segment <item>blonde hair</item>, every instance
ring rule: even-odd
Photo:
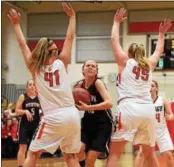
[[[32,81],[34,82],[34,79],[29,79],[27,82],[26,86],[28,87],[28,86],[31,80]]]
[[[157,95],[158,95],[158,91],[159,87],[158,82],[154,80],[151,81],[155,84],[155,85],[157,89],[156,94]]]
[[[149,64],[146,57],[145,56],[145,50],[143,45],[142,44],[138,45],[137,43],[132,43],[129,48],[128,51],[128,55],[130,58],[134,58],[138,63],[138,65],[142,68],[148,68],[149,70]]]
[[[41,68],[45,63],[47,56],[48,58],[49,53],[48,49],[49,45],[49,39],[48,39],[44,37],[42,38],[38,41],[38,42],[36,46],[32,52],[31,61],[31,68],[34,68],[36,72],[39,72]]]

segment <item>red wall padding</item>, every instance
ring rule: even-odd
[[[39,40],[28,40],[28,45],[31,51],[33,50],[36,45],[38,41]],[[53,40],[57,46],[59,50],[62,50],[64,42],[64,40],[54,40],[53,38]]]
[[[161,22],[157,21],[155,22],[130,22],[129,25],[129,33],[149,33],[153,32],[154,34],[154,32],[158,33],[159,31],[159,26]],[[172,26],[169,30],[169,32],[173,32],[174,30],[174,22],[172,22]]]
[[[168,129],[172,139],[172,140],[174,144],[174,120],[170,121],[167,121],[167,123]],[[174,102],[171,103],[172,112],[174,113]]]

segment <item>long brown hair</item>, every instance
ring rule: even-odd
[[[156,93],[158,96],[158,90],[159,86],[157,81],[153,80],[152,81],[155,85],[157,89]]]
[[[48,47],[52,45],[54,43],[48,39],[49,38],[44,37],[42,38],[41,38],[38,42],[36,46],[32,52],[31,61],[31,68],[34,68],[36,72],[39,72],[41,68],[45,63],[47,56],[48,58],[49,52]]]
[[[33,81],[34,83],[34,79],[29,79],[27,82],[26,86],[28,87],[30,81]]]
[[[129,48],[128,51],[128,55],[130,58],[134,58],[138,63],[138,65],[142,68],[148,68],[149,70],[149,64],[146,57],[145,56],[145,50],[143,45],[142,44],[132,43]]]

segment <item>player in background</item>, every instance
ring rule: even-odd
[[[71,57],[71,53],[73,41],[75,36],[75,31],[76,19],[74,10],[70,4],[63,3],[62,6],[64,11],[69,17],[69,23],[64,43],[63,48],[60,54],[58,56],[58,49],[54,41],[44,37],[39,40],[36,46],[32,52],[30,50],[25,40],[19,23],[20,21],[20,14],[13,9],[9,11],[9,15],[8,16],[12,24],[15,31],[17,40],[22,51],[23,56],[27,67],[34,79],[38,94],[39,99],[43,112],[43,116],[39,127],[34,137],[31,142],[27,156],[27,157],[24,163],[24,167],[33,167],[36,165],[36,161],[39,156],[44,150],[53,154],[59,146],[63,154],[66,163],[68,167],[79,167],[78,159],[77,161],[75,154],[79,152],[81,146],[80,137],[80,118],[79,113],[75,106],[73,97],[72,93],[71,84],[67,72],[67,68]]]
[[[111,39],[112,47],[115,59],[117,61],[118,67],[117,91],[118,93],[118,104],[117,108],[119,115],[119,126],[118,131],[112,134],[111,139],[109,156],[107,164],[107,167],[117,167],[121,155],[127,142],[130,141],[136,144],[141,145],[143,154],[148,163],[148,167],[158,167],[159,165],[157,159],[154,160],[153,156],[155,156],[153,148],[155,144],[155,111],[153,103],[151,98],[150,91],[152,79],[152,71],[155,67],[163,51],[164,47],[164,40],[165,34],[171,26],[171,20],[165,19],[163,23],[160,24],[159,29],[159,33],[157,45],[155,50],[152,56],[147,59],[145,55],[145,50],[143,44],[133,43],[129,47],[128,51],[124,51],[121,46],[120,43],[119,31],[120,23],[127,19],[126,14],[126,10],[122,8],[118,9],[114,17],[114,21],[111,34]]]
[[[17,158],[18,167],[22,167],[24,163],[27,147],[30,143],[34,134],[34,133],[38,126],[40,119],[40,109],[41,109],[35,86],[34,82],[33,80],[29,80],[28,82],[27,80],[27,88],[26,93],[20,95],[20,96],[16,104],[16,110],[15,112],[17,116],[21,116],[19,127],[19,148]]]
[[[151,89],[151,93],[152,99],[154,103],[155,107],[156,121],[156,141],[159,148],[159,150],[165,162],[167,163],[168,167],[173,167],[174,165],[174,159],[171,151],[174,150],[174,148],[169,132],[167,127],[166,120],[173,120],[174,118],[173,112],[172,112],[170,103],[169,102],[169,101],[160,96],[158,96],[158,92],[159,88],[158,84],[154,79],[152,82]],[[143,167],[144,163],[144,159],[141,148],[137,155],[135,161],[135,166],[138,167]]]

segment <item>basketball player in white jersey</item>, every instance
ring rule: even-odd
[[[36,164],[36,160],[42,151],[46,151],[52,153],[56,151],[59,146],[64,155],[64,159],[68,167],[79,167],[79,164],[74,154],[79,152],[81,146],[80,141],[80,117],[77,109],[74,104],[70,82],[67,73],[67,68],[71,55],[72,44],[75,36],[75,23],[76,25],[75,13],[73,9],[70,4],[63,3],[62,5],[64,12],[70,17],[69,24],[66,35],[63,48],[59,56],[57,53],[58,49],[55,43],[51,40],[47,38],[41,38],[32,53],[27,45],[20,27],[19,20],[20,22],[20,14],[13,9],[10,11],[8,16],[14,28],[16,34],[17,40],[22,51],[23,56],[26,64],[29,70],[35,81],[41,106],[43,111],[43,116],[37,131],[31,142],[28,153],[27,158],[24,163],[24,167],[34,167]]]
[[[171,20],[165,20],[163,24],[162,22],[159,27],[159,35],[157,45],[155,51],[152,56],[146,59],[145,54],[145,50],[143,45],[136,43],[132,43],[129,48],[127,52],[123,51],[120,42],[119,31],[120,23],[126,19],[126,11],[123,7],[116,12],[114,17],[114,21],[112,29],[111,36],[112,47],[115,59],[118,64],[118,78],[117,82],[118,100],[118,105],[117,107],[119,115],[119,130],[112,134],[110,146],[110,151],[108,160],[107,167],[117,167],[121,155],[127,142],[130,141],[136,144],[142,144],[142,151],[147,162],[149,167],[158,167],[158,161],[153,159],[154,154],[153,152],[153,148],[155,144],[155,115],[154,106],[151,99],[150,90],[152,79],[152,71],[155,67],[163,51],[164,43],[164,35],[171,26]]]
[[[171,150],[174,150],[174,148],[169,132],[167,127],[166,120],[173,120],[174,118],[174,116],[172,112],[170,104],[168,100],[164,99],[160,96],[158,96],[158,89],[159,87],[157,82],[153,80],[152,82],[151,89],[151,93],[152,99],[154,103],[155,107],[156,121],[156,141],[159,148],[160,154],[161,152],[163,159],[164,157],[164,162],[166,162],[168,166],[169,167],[174,167],[174,159]],[[143,159],[144,161],[143,155],[141,149],[140,150],[135,160],[135,166],[138,167],[143,167],[144,163]]]

